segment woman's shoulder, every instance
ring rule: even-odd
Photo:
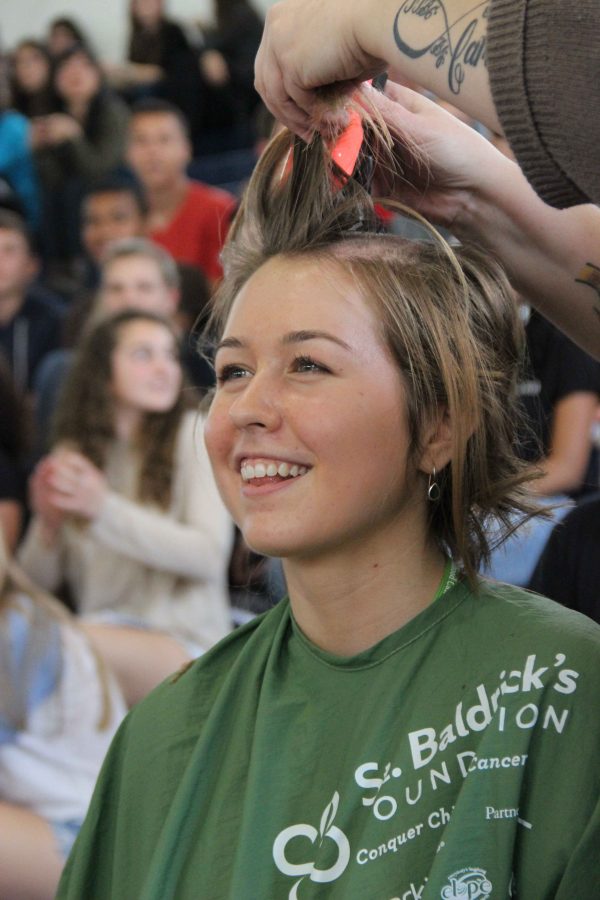
[[[251,704],[253,694],[258,690],[278,637],[289,621],[289,607],[287,601],[281,601],[277,606],[230,633],[206,653],[168,678],[133,709],[128,718],[129,745],[143,747],[145,735],[152,734],[156,738],[159,731],[167,742],[172,734],[185,735],[192,741],[196,740],[210,715],[229,709],[240,708],[240,704]]]
[[[515,640],[525,640],[535,637],[537,643],[555,644],[558,640],[562,645],[593,659],[600,665],[600,626],[588,617],[534,592],[506,584],[481,579],[479,592],[472,596],[472,610],[475,610],[476,627],[482,627],[484,618],[489,628],[493,629],[499,640],[510,636]]]

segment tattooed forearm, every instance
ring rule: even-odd
[[[575,280],[578,283],[580,283],[592,288],[596,293],[600,300],[600,267],[588,261]],[[600,305],[594,303],[593,310],[600,321]]]
[[[399,50],[414,61],[429,54],[434,57],[436,69],[448,65],[447,75],[449,90],[458,96],[466,76],[466,66],[476,67],[486,63],[485,53],[489,0],[477,3],[451,23],[443,0],[404,0],[394,19],[394,40]],[[416,20],[419,20],[421,38],[417,40],[414,36]]]

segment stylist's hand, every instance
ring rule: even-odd
[[[323,117],[323,104],[314,88],[341,82],[349,92],[359,83],[385,69],[385,62],[371,55],[359,42],[363,29],[357,27],[358,21],[366,15],[373,17],[372,2],[365,0],[282,0],[267,11],[262,41],[256,59],[256,88],[275,118],[307,141],[317,125],[325,119],[328,123],[341,122],[344,111],[332,112]]]
[[[507,166],[514,167],[488,140],[433,101],[414,91],[387,81],[384,95],[370,88],[364,92],[380,113],[394,136],[394,152],[399,164],[401,175],[392,179],[384,168],[380,171],[372,192],[401,201],[438,224],[451,228],[469,203],[473,195],[494,181],[502,178]]]
[[[48,478],[48,483],[51,490],[51,502],[56,509],[65,513],[91,520],[95,519],[100,512],[108,489],[106,479],[103,473],[83,455],[75,451],[63,449],[51,455],[51,472]]]

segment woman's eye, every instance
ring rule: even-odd
[[[217,383],[222,384],[245,377],[249,374],[246,368],[239,365],[232,364],[222,367],[217,373]]]
[[[311,358],[306,356],[296,357],[293,365],[295,371],[302,373],[319,372],[331,372],[327,367]]]

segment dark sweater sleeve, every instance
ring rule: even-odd
[[[488,28],[487,61],[493,99],[505,134],[527,178],[544,201],[555,207],[562,208],[588,202],[600,203],[600,29],[600,2],[596,0],[580,0],[575,4],[570,0],[492,0]]]

